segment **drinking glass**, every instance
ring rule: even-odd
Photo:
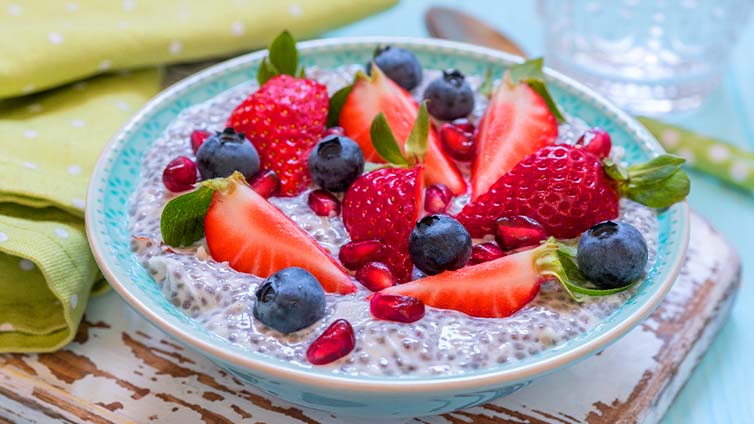
[[[636,113],[655,114],[696,108],[721,79],[736,40],[746,23],[754,0],[539,0],[539,12],[544,17],[546,56],[548,65],[592,87],[626,109]]]

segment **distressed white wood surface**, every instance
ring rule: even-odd
[[[129,422],[190,423],[347,423],[353,420],[299,407],[264,395],[232,377],[199,355],[180,346],[129,308],[114,292],[92,301],[75,342],[55,354],[0,355],[0,417],[0,421],[21,422],[118,423]],[[482,406],[441,416],[419,418],[409,421],[425,423],[521,423],[550,424],[638,422],[654,423],[659,420],[696,365],[727,316],[739,283],[739,261],[729,245],[705,222],[695,215],[692,220],[691,248],[682,274],[663,304],[646,322],[605,351],[570,368],[546,377],[507,397]]]

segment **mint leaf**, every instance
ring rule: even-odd
[[[661,180],[670,176],[679,170],[685,159],[674,155],[665,154],[654,158],[649,161],[642,164],[633,165],[628,168],[629,177],[632,183],[637,185],[651,183]]]
[[[329,102],[328,113],[326,123],[327,127],[333,127],[339,125],[339,119],[340,113],[345,102],[353,87],[352,84],[337,90],[330,99]]]
[[[494,91],[493,78],[493,72],[491,67],[488,67],[485,73],[483,82],[479,86],[477,90],[479,93],[487,97],[490,97]]]
[[[509,67],[507,71],[509,75],[510,79],[513,83],[524,83],[528,85],[544,99],[549,109],[558,122],[561,123],[565,121],[565,116],[559,110],[548,90],[544,81],[543,66],[543,58],[535,58]]]
[[[370,134],[373,146],[380,156],[385,160],[390,163],[401,166],[408,166],[409,162],[404,156],[395,138],[384,114],[380,112],[373,120],[370,129]]]
[[[426,105],[426,101],[423,101],[419,109],[416,120],[409,135],[405,146],[406,154],[408,157],[416,162],[422,161],[426,152],[428,147],[429,125],[429,116]]]
[[[203,186],[194,191],[172,199],[164,208],[161,215],[160,226],[163,241],[170,246],[179,247],[188,246],[201,239],[204,235],[204,218],[209,208],[214,192],[211,188]]]
[[[683,170],[679,169],[677,171],[666,178],[653,182],[646,182],[642,184],[636,184],[629,180],[628,186],[624,191],[625,195],[631,199],[644,205],[653,208],[665,208],[670,206],[685,199],[690,190],[690,181],[687,174]]]
[[[278,70],[272,65],[265,56],[260,64],[257,74],[257,80],[259,85],[261,86],[273,77],[279,74]]]
[[[268,56],[269,60],[281,74],[295,76],[298,68],[298,53],[295,40],[287,30],[277,36],[272,42],[269,47],[269,52]]]

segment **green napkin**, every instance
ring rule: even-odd
[[[107,288],[89,251],[83,224],[84,202],[88,178],[102,146],[142,105],[162,88],[162,73],[156,69],[111,73],[72,83],[105,72],[222,56],[265,45],[285,27],[301,39],[368,15],[392,5],[396,0],[359,1],[331,0],[268,1],[264,0],[181,0],[100,2],[96,0],[75,0],[63,2],[29,2],[0,0],[0,39],[7,41],[0,44],[0,100],[0,132],[0,352],[54,351],[73,339],[90,295]]]

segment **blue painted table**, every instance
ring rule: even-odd
[[[712,222],[737,248],[743,262],[743,285],[731,317],[711,347],[708,353],[665,417],[666,423],[749,423],[754,422],[754,334],[750,326],[754,321],[754,288],[750,283],[754,278],[754,251],[750,244],[754,234],[754,196],[733,190],[706,176],[692,172],[691,206]],[[396,7],[384,13],[327,34],[327,36],[391,35],[428,37],[423,21],[423,15],[427,8],[434,5],[446,5],[483,17],[513,37],[532,55],[541,55],[543,51],[541,29],[543,24],[535,9],[536,2],[464,1],[405,0]],[[751,53],[754,48],[754,25],[749,23],[737,47],[730,67],[723,82],[699,110],[680,116],[672,116],[665,119],[697,131],[722,138],[754,150],[754,58]]]

